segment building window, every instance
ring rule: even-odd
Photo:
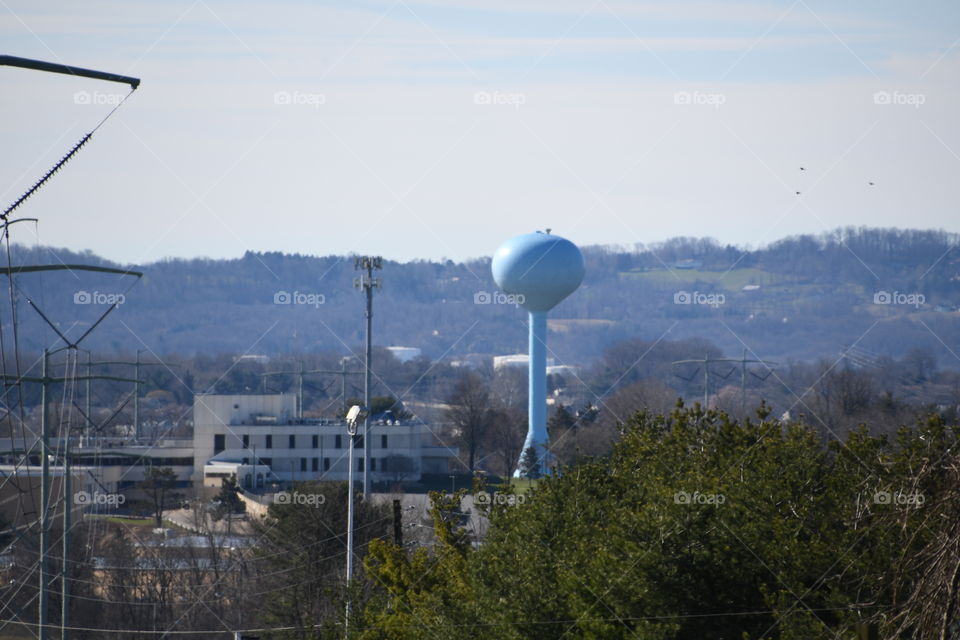
[[[323,467],[325,472],[330,470],[330,458],[328,457],[324,457],[323,460]]]
[[[355,446],[358,448],[364,448],[364,435],[362,434],[357,434],[355,437]]]
[[[315,457],[313,458],[312,459],[312,467],[311,469],[313,472],[317,472],[319,468],[319,459]]]
[[[375,458],[371,458],[371,472],[376,472],[377,468],[377,459]]]
[[[214,454],[222,452],[225,448],[225,434],[214,434]]]
[[[388,448],[388,437],[386,434],[382,434],[384,435],[381,435],[381,448],[386,449]]]
[[[245,465],[249,464],[249,458],[244,457],[242,460],[242,463]]]
[[[342,448],[342,437],[339,433],[335,437],[335,448],[338,449]]]
[[[265,438],[265,448],[270,449],[272,448],[272,435],[266,435]]]
[[[385,457],[381,459],[381,471],[385,472],[388,471],[388,458]]]
[[[363,459],[362,457],[357,459],[358,466],[357,470],[361,472],[364,471],[364,457]]]
[[[249,434],[244,434],[242,437],[242,446],[244,449],[249,448]]]
[[[319,436],[317,435],[312,435],[312,448],[315,449],[319,448]]]
[[[288,436],[288,448],[291,449],[295,449],[296,447],[296,436],[292,434]]]
[[[306,472],[307,470],[307,458],[301,458],[300,461],[300,471],[302,472]]]
[[[266,457],[260,459],[262,464],[268,466],[272,466],[272,458],[268,457]]]

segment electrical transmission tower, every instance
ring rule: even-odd
[[[41,385],[41,431],[39,443],[39,454],[41,466],[40,507],[40,547],[38,613],[39,639],[48,639],[48,596],[51,579],[49,575],[51,482],[50,477],[50,422],[48,412],[48,388],[51,384],[93,380],[107,380],[127,382],[139,382],[138,380],[109,376],[78,376],[54,378],[49,375],[49,356],[65,350],[76,358],[80,343],[95,330],[108,315],[117,308],[118,303],[113,304],[76,340],[68,339],[31,298],[26,297],[26,301],[66,345],[53,352],[43,349],[41,377],[2,374],[3,383],[8,384],[37,383]],[[65,438],[64,457],[63,496],[64,522],[62,598],[61,637],[68,638],[70,606],[69,579],[65,576],[69,566],[69,540],[71,509],[71,479],[69,475],[70,438],[68,433]],[[143,274],[139,272],[94,266],[57,264],[0,268],[0,273],[12,278],[15,273],[68,270],[73,271],[89,271],[134,276],[139,279]]]
[[[308,375],[318,374],[333,375],[341,377],[341,403],[345,406],[346,398],[345,394],[346,388],[346,377],[353,375],[364,375],[364,371],[346,371],[346,363],[347,357],[341,360],[341,369],[318,369],[304,370],[302,361],[299,361],[297,370],[279,371],[273,371],[260,374],[264,384],[264,391],[266,388],[266,377],[285,375],[296,375],[298,379],[297,406],[297,418],[302,420],[304,403],[303,398],[304,377]]]
[[[108,366],[112,365],[131,366],[135,367],[134,381],[136,379],[133,399],[134,404],[133,408],[134,438],[135,442],[139,443],[141,439],[141,434],[139,414],[139,406],[140,388],[142,383],[140,373],[141,367],[150,366],[179,367],[179,365],[163,362],[142,362],[139,355],[145,350],[137,350],[135,361],[101,361],[95,362],[91,361],[89,351],[87,360],[84,364],[87,368],[89,373],[90,367],[97,366]],[[90,416],[90,387],[88,378],[86,389],[87,415]]]
[[[741,374],[740,378],[741,396],[741,417],[746,417],[746,377],[748,373],[761,381],[765,381],[772,373],[771,366],[776,366],[776,362],[757,359],[748,359],[744,348],[741,358],[711,358],[708,354],[702,359],[691,359],[672,361],[671,365],[698,364],[704,368],[704,388],[703,409],[708,408],[711,372],[710,365],[724,363],[738,365],[733,367],[725,374],[714,372],[714,375],[719,375],[722,379],[726,379],[739,368]],[[763,377],[747,369],[750,364],[760,364],[767,368],[768,372]],[[689,378],[676,374],[680,378],[688,381],[692,380],[699,370],[699,366]]]
[[[49,426],[47,402],[47,389],[51,383],[84,380],[92,377],[53,378],[48,375],[49,351],[44,349],[41,378],[27,377],[21,375],[17,327],[14,274],[59,270],[84,271],[142,276],[139,272],[83,265],[43,265],[14,267],[10,260],[9,225],[16,221],[9,218],[10,214],[47,183],[92,137],[96,132],[140,85],[138,78],[62,64],[2,55],[0,65],[126,84],[130,85],[130,93],[117,103],[109,113],[50,169],[13,203],[6,207],[0,216],[7,248],[7,267],[0,271],[8,277],[17,375],[7,375],[5,358],[0,358],[4,370],[2,376],[5,387],[9,384],[21,391],[22,382],[36,382],[42,385],[41,435],[40,439],[41,475],[40,552],[38,607],[38,636],[40,640],[49,639],[48,610],[49,578],[48,574],[50,531],[49,516],[50,497],[49,440]],[[66,438],[66,450],[64,473],[64,566],[61,626],[60,640],[69,640],[70,630],[69,615],[70,611],[69,582],[67,576],[70,521],[69,486],[69,432]],[[116,303],[110,306],[93,325],[76,340],[69,340],[29,297],[25,299],[66,345],[59,350],[73,355],[76,363],[80,343],[117,307]],[[96,376],[96,379],[130,380],[108,376]],[[3,339],[0,333],[0,356],[3,350]],[[19,406],[23,412],[22,397]]]

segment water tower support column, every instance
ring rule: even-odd
[[[546,459],[545,447],[548,440],[546,425],[546,357],[547,313],[542,311],[530,311],[529,316],[529,339],[528,410],[529,420],[528,431],[515,475],[519,476],[526,451],[532,447],[536,453],[539,472],[544,470]]]

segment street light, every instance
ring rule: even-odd
[[[346,577],[348,593],[346,607],[345,637],[349,637],[349,627],[351,608],[350,584],[352,580],[353,570],[353,477],[354,455],[354,442],[357,431],[357,421],[363,410],[359,405],[353,405],[347,413],[346,418],[347,429],[349,437],[348,454],[348,498],[347,553]]]

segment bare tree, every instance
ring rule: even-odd
[[[459,443],[466,449],[469,470],[473,473],[479,451],[490,422],[491,399],[489,387],[478,374],[468,371],[459,378],[447,403],[446,418],[453,423]]]
[[[146,472],[144,481],[139,485],[145,491],[151,506],[157,528],[162,526],[163,513],[166,508],[168,501],[177,497],[173,490],[176,484],[176,477],[174,471],[170,468],[149,467]]]

